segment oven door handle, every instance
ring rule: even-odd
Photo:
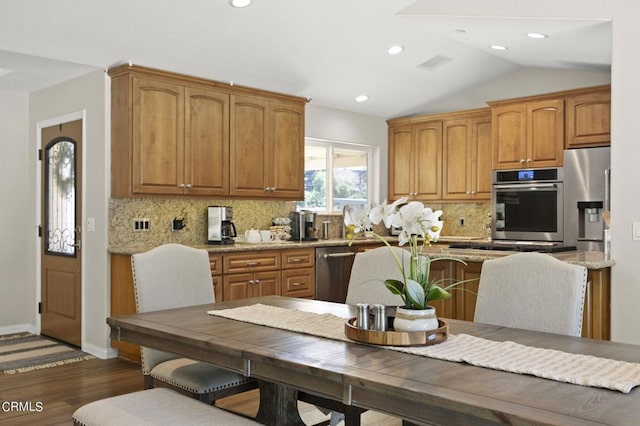
[[[535,184],[522,184],[500,185],[494,185],[494,189],[514,189],[527,190],[531,189],[550,188],[558,188],[558,185],[555,183],[541,183]]]

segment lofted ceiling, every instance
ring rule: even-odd
[[[105,69],[125,62],[237,84],[311,98],[312,104],[387,118],[438,110],[437,103],[528,68],[585,72],[611,72],[611,21],[592,18],[570,19],[442,16],[430,15],[413,0],[254,0],[250,8],[231,8],[227,0],[106,0],[0,0],[0,90],[29,93],[98,69]],[[418,66],[432,59],[443,57],[450,59],[438,69],[427,70]],[[395,43],[405,47],[401,54],[392,56],[386,50]],[[545,33],[549,38],[537,40],[526,37],[527,32]],[[353,99],[360,94],[369,95],[369,101],[357,103]],[[508,50],[496,51],[489,47],[494,44],[506,45]]]

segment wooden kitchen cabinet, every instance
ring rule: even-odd
[[[493,169],[512,169],[562,166],[564,145],[564,99],[541,99],[529,98],[529,100],[490,102],[492,114],[493,164]]]
[[[610,146],[611,108],[611,99],[610,86],[602,86],[583,90],[570,95],[566,99],[566,148],[576,148],[600,146]]]
[[[394,124],[390,122],[389,127],[389,152],[388,156],[389,178],[389,200],[395,200],[402,197],[425,201],[442,199],[442,122],[438,120],[430,121]]]
[[[187,86],[156,78],[124,75],[112,79],[112,131],[117,135],[112,142],[115,168],[124,170],[122,174],[112,174],[113,196],[158,195],[223,195],[228,193],[228,163],[219,160],[228,157],[229,95],[223,92],[207,88]],[[131,92],[123,96],[122,91]],[[130,117],[130,123],[123,124]],[[211,167],[219,163],[221,167]],[[132,103],[124,102],[130,98]]]
[[[223,254],[223,301],[235,300],[252,297],[281,294],[281,253],[277,251],[253,251],[249,252]]]
[[[477,113],[477,115],[471,114],[466,117],[443,121],[443,200],[489,200],[491,196],[491,117],[490,110],[486,109]]]
[[[304,108],[301,104],[274,101],[270,101],[260,97],[231,95],[231,123],[230,156],[231,171],[230,184],[230,195],[235,196],[257,198],[273,197],[281,199],[299,200],[304,198]]]
[[[282,283],[281,296],[294,297],[315,299],[315,248],[308,249],[304,249],[286,250],[282,252]]]
[[[209,257],[212,279],[214,290],[214,294],[216,302],[223,300],[223,288],[222,275],[223,271],[222,262],[222,256],[210,254]]]
[[[432,261],[430,267],[430,274],[429,276],[430,280],[435,280],[439,281],[441,287],[445,287],[451,283],[451,278],[453,274],[452,269],[452,262],[447,260],[437,261]],[[450,298],[429,302],[429,305],[434,307],[436,310],[436,314],[438,317],[449,318],[454,318],[454,312],[455,290],[451,291],[452,297]]]
[[[261,272],[223,275],[223,293],[224,301],[236,300],[263,296],[276,295],[280,295],[280,271]]]
[[[304,198],[304,107],[306,99],[247,88],[136,66],[122,66],[109,70],[111,79],[112,185],[112,198],[123,198],[142,196],[202,196],[299,200]]]

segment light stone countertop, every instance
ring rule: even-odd
[[[239,242],[227,245],[215,245],[211,244],[193,245],[194,248],[204,249],[213,254],[234,253],[261,250],[286,250],[335,246],[345,246],[350,243],[355,246],[380,243],[377,238],[358,238],[352,241],[347,239],[335,238],[333,239],[304,242],[294,242],[290,241],[252,244]],[[441,237],[438,243],[425,248],[425,254],[432,258],[447,257],[455,258],[468,262],[479,262],[516,253],[511,251],[500,251],[469,249],[449,249],[447,243],[469,241],[482,242],[487,240],[471,237]],[[604,253],[600,252],[572,251],[571,252],[553,253],[552,256],[566,262],[584,266],[590,269],[600,269],[613,266],[616,262],[605,257]],[[147,251],[154,247],[146,246],[129,246],[125,247],[109,247],[109,254],[130,255]],[[386,237],[392,245],[398,240],[394,237]]]

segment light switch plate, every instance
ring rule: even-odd
[[[95,218],[88,218],[87,221],[87,231],[90,232],[95,232]]]
[[[633,222],[632,227],[632,239],[635,241],[640,241],[640,222]]]

